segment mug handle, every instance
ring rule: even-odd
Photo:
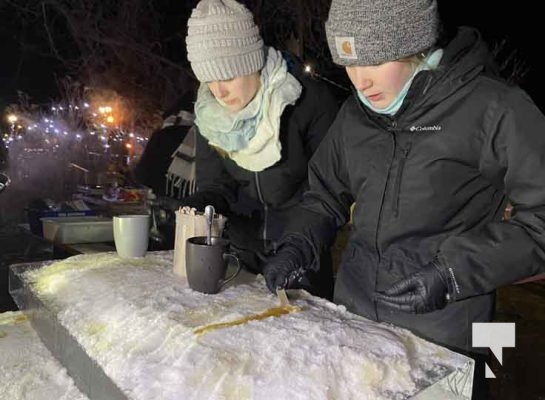
[[[220,282],[219,287],[220,288],[224,287],[223,286],[231,281],[240,273],[241,269],[241,265],[239,259],[234,255],[229,253],[225,253],[224,252],[223,257],[225,259],[229,257],[233,257],[235,260],[237,264],[237,270],[230,276]]]

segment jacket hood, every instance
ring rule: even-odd
[[[422,71],[415,77],[400,109],[393,117],[377,114],[360,103],[356,91],[352,88],[354,100],[362,111],[372,120],[380,124],[387,123],[392,119],[409,123],[428,113],[430,109],[461,90],[473,81],[478,75],[486,75],[495,79],[500,79],[499,71],[495,63],[491,52],[479,33],[476,29],[468,27],[460,27],[453,39],[449,41],[443,49],[443,55],[439,66],[435,69]]]
[[[444,47],[444,53],[438,68],[421,72],[415,79],[406,99],[407,103],[401,109],[408,109],[408,115],[421,115],[450,96],[462,89],[471,82],[479,75],[486,75],[496,79],[500,79],[499,73],[491,52],[479,33],[475,28],[461,27],[454,38]]]

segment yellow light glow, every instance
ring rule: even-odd
[[[110,115],[110,116],[107,117],[106,120],[108,123],[113,123],[114,121],[114,117]]]
[[[132,144],[128,143],[124,146],[128,149],[131,149],[132,148]]]
[[[19,118],[15,115],[13,114],[9,114],[7,118],[8,122],[13,123],[15,123],[18,119]]]

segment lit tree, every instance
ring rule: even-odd
[[[130,102],[134,112],[134,125],[138,127],[152,126],[157,123],[157,114],[194,86],[194,81],[184,55],[182,31],[185,25],[183,16],[192,5],[182,6],[179,10],[179,30],[171,34],[164,26],[165,16],[159,12],[152,0],[7,0],[9,4],[25,24],[41,31],[43,39],[40,43],[32,43],[32,47],[41,49],[62,62],[68,73],[87,88],[96,92],[105,89],[115,92]]]

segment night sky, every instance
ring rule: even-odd
[[[545,62],[538,60],[543,57],[539,43],[535,49],[530,43],[540,38],[542,34],[536,29],[544,23],[535,5],[524,7],[501,7],[501,2],[482,0],[439,0],[440,10],[444,22],[447,26],[470,25],[479,28],[489,43],[506,39],[508,47],[517,50],[518,58],[527,64],[528,71],[520,84],[530,95],[541,109],[545,111],[545,95],[543,95]],[[36,48],[32,46],[33,37],[36,33],[31,26],[24,27],[9,14],[7,7],[0,7],[0,16],[2,23],[0,27],[0,42],[2,58],[0,65],[0,107],[2,111],[6,105],[16,100],[17,90],[21,90],[27,93],[37,102],[47,102],[56,96],[56,85],[55,76],[62,77],[64,73],[62,66],[52,58],[38,53]],[[479,1],[482,11],[477,12],[474,8],[475,1]],[[180,57],[173,54],[173,59]],[[26,43],[23,47],[20,43]]]
[[[29,44],[38,38],[31,36],[39,30],[29,27],[25,27],[18,21],[14,20],[13,15],[4,8],[0,8],[0,49],[2,56],[0,64],[0,110],[3,110],[6,105],[17,100],[17,90],[21,90],[27,93],[40,102],[45,102],[56,95],[57,87],[55,75],[62,77],[65,72],[61,64],[52,58],[40,53],[37,48]]]
[[[495,43],[505,40],[507,48],[516,50],[517,59],[523,61],[528,69],[527,73],[519,84],[523,89],[527,91],[539,107],[545,113],[545,94],[543,90],[545,86],[545,64],[542,47],[539,41],[543,36],[539,29],[544,23],[541,12],[537,11],[536,3],[526,2],[511,2],[484,0],[439,0],[440,12],[445,24],[451,26],[467,25],[477,27],[488,43]],[[479,2],[479,10],[475,10],[475,4]]]

